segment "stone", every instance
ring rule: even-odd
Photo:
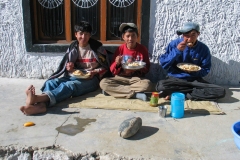
[[[136,134],[141,127],[142,125],[142,119],[139,117],[132,117],[132,118],[124,120],[120,125],[118,129],[118,133],[120,137],[124,138],[128,138]]]

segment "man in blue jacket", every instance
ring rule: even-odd
[[[160,58],[160,62],[163,68],[167,70],[169,76],[182,79],[185,79],[189,81],[199,80],[200,81],[203,79],[201,78],[205,76],[209,73],[211,66],[211,56],[209,48],[203,43],[197,40],[197,39],[200,34],[200,28],[198,24],[192,22],[188,22],[184,24],[184,25],[181,29],[177,31],[177,35],[182,35],[182,37],[177,39],[170,42],[166,50],[166,53],[161,56]],[[197,65],[201,67],[201,70],[197,72],[186,72],[178,68],[177,65],[179,63],[189,63]]]
[[[172,92],[180,91],[186,93],[191,93],[194,88],[199,85],[207,86],[199,83],[209,83],[202,78],[202,77],[206,76],[210,71],[211,65],[211,55],[208,46],[198,40],[198,36],[200,35],[200,28],[198,24],[193,22],[188,22],[183,25],[181,29],[177,30],[177,34],[182,36],[170,42],[166,50],[165,54],[161,55],[159,59],[161,66],[166,70],[168,74],[167,79],[160,81],[159,82],[156,88],[160,91],[163,91],[163,95],[165,95],[168,100]],[[200,70],[195,71],[185,70],[178,65],[182,63],[185,63],[198,66]],[[179,87],[175,84],[181,84],[182,81],[184,85]],[[171,86],[171,89],[170,89],[165,85]],[[186,86],[188,86],[186,91]],[[187,66],[190,67],[192,66]],[[224,93],[225,95],[225,90]]]

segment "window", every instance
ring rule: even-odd
[[[85,1],[79,0],[33,0],[32,2],[34,26],[35,34],[35,39],[36,43],[59,43],[70,42],[75,39],[74,32],[74,24],[82,20],[87,21],[92,25],[93,29],[92,36],[96,39],[100,41],[105,44],[113,43],[117,44],[121,43],[121,36],[118,29],[121,23],[126,22],[132,22],[136,24],[140,27],[141,0],[89,0]]]
[[[106,46],[115,46],[123,43],[119,30],[118,30],[121,23],[126,22],[133,22],[138,26],[139,32],[139,42],[147,46],[148,42],[148,33],[149,17],[150,1],[136,0],[24,0],[22,2],[23,6],[24,22],[25,38],[27,51],[48,52],[53,52],[66,51],[68,46],[75,38],[73,29],[75,22],[83,20],[89,22],[93,28],[92,36],[96,39],[100,41]],[[141,32],[145,28],[146,32]],[[147,16],[144,19],[143,15]]]

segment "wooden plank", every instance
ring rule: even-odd
[[[35,31],[34,29],[35,35],[35,40],[38,41],[39,40],[38,31],[38,24],[37,11],[37,5],[36,7],[37,3],[36,5],[36,0],[33,0],[33,4],[34,12],[33,10],[34,14],[34,23],[35,27],[34,25]]]
[[[137,24],[139,36],[138,38],[138,42],[140,42],[141,36],[141,24],[142,12],[141,7],[142,9],[142,0],[138,0],[136,1],[137,5],[137,18],[136,16],[137,20]]]
[[[113,40],[109,40],[107,41],[101,41],[102,44],[124,44],[126,42],[122,41]]]
[[[100,41],[105,41],[107,40],[106,37],[107,19],[107,0],[101,0],[97,2],[100,2]]]
[[[65,18],[65,30],[66,40],[67,42],[71,42],[72,41],[71,26],[71,0],[65,0],[64,2]]]

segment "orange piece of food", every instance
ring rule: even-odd
[[[32,122],[26,122],[25,124],[24,122],[24,127],[34,126],[36,124]]]

